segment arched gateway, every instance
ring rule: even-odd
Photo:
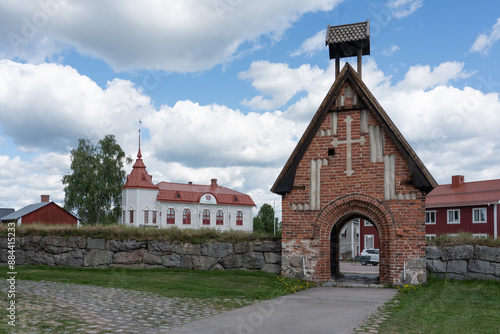
[[[296,276],[319,282],[328,280],[338,272],[339,262],[336,239],[341,228],[352,218],[363,218],[373,223],[379,232],[380,242],[380,282],[398,284],[410,282],[414,284],[425,280],[425,264],[423,247],[425,243],[425,197],[437,184],[426,168],[353,68],[347,63],[337,76],[335,81],[270,191],[282,195],[282,271],[289,276]],[[341,50],[351,47],[351,54],[358,54],[358,71],[360,75],[361,53],[367,52],[362,46],[366,41],[360,32],[361,39],[348,45],[344,42],[334,42],[339,29],[345,42],[345,31],[368,31],[368,22],[329,28],[327,36],[331,54],[337,59],[342,56]],[[356,49],[361,40],[361,49]]]

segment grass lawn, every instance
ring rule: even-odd
[[[390,313],[387,320],[381,323],[379,333],[451,333],[455,334],[464,333],[500,333],[500,282],[486,281],[445,281],[431,280],[426,285],[414,287],[410,286],[401,287],[396,299],[400,302],[387,305],[387,309]]]
[[[150,292],[166,297],[193,298],[236,298],[250,300],[260,300],[272,298],[305,288],[307,284],[299,280],[287,279],[283,283],[283,279],[278,279],[276,275],[260,271],[203,271],[176,269],[126,269],[110,268],[104,269],[37,266],[17,266],[17,280],[28,280],[39,281],[44,280],[58,282],[119,288]]]

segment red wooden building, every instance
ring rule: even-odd
[[[456,234],[460,232],[467,232],[472,234],[477,237],[484,237],[489,236],[497,238],[499,226],[498,221],[500,197],[500,179],[472,182],[465,182],[462,175],[452,176],[452,183],[438,186],[426,196],[426,238],[431,239],[442,234]]]
[[[49,195],[41,195],[41,203],[31,204],[0,219],[1,223],[14,222],[18,225],[41,223],[55,225],[65,224],[68,225],[78,225],[78,218],[62,208],[55,203],[49,201]]]

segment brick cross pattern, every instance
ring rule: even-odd
[[[352,139],[352,131],[351,126],[353,119],[349,114],[345,119],[347,130],[346,128],[347,136],[346,140],[338,140],[338,138],[333,138],[332,142],[333,148],[337,148],[339,144],[347,144],[346,152],[347,150],[347,169],[344,171],[349,178],[355,172],[352,168],[352,144],[357,143],[364,145],[366,137],[362,136],[358,139]]]

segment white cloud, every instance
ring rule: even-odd
[[[383,54],[388,56],[392,56],[396,51],[400,50],[400,49],[398,45],[393,44],[391,47],[382,51]]]
[[[475,41],[471,47],[469,52],[478,52],[482,54],[488,54],[489,49],[500,39],[500,18],[498,18],[494,26],[493,26],[489,35],[485,34],[479,34]]]
[[[96,0],[80,1],[64,1],[58,0],[13,2],[8,0],[2,0],[0,16],[0,50],[9,57],[19,57],[25,59],[50,57],[59,48],[67,47],[76,49],[79,53],[103,59],[117,72],[132,69],[159,69],[171,72],[194,72],[207,70],[230,59],[240,51],[244,42],[257,43],[262,36],[278,40],[288,28],[305,13],[331,10],[340,0],[288,0],[222,1],[148,0],[120,2]],[[47,47],[41,51],[37,46],[45,40]]]
[[[108,134],[116,134],[119,140],[133,129],[135,122],[143,111],[151,111],[150,98],[144,95],[128,81],[116,79],[109,83],[104,90],[89,78],[80,74],[72,67],[53,64],[42,64],[38,65],[17,63],[7,60],[0,60],[0,121],[3,127],[3,134],[12,138],[19,149],[30,152],[45,149],[50,151],[67,152],[69,147],[74,146],[79,138],[92,138],[97,140]]]
[[[295,69],[290,68],[288,64],[280,63],[271,63],[267,61],[256,61],[251,64],[251,68],[238,74],[241,79],[248,79],[252,80],[252,86],[265,95],[271,95],[273,99],[267,99],[261,95],[256,96],[249,100],[243,100],[242,104],[257,110],[270,110],[282,107],[292,99],[296,94],[305,90],[307,91],[309,86],[314,84],[317,79],[324,74],[323,70],[315,66],[311,68],[310,64],[305,64]]]
[[[315,54],[319,51],[324,51],[326,47],[325,45],[326,35],[326,31],[325,29],[318,32],[313,36],[305,40],[298,49],[292,52],[291,56],[296,56],[305,55],[309,57],[313,56]]]
[[[421,7],[423,6],[423,0],[389,0],[387,4],[393,16],[399,19],[406,17],[412,14]]]

